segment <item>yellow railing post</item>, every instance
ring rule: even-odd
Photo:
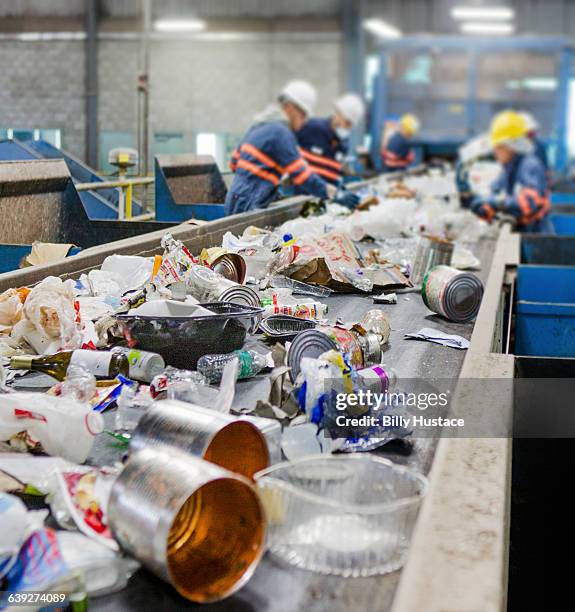
[[[125,191],[125,215],[126,219],[131,219],[132,215],[132,200],[133,186],[131,182],[126,184]]]

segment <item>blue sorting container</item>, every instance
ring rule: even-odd
[[[554,227],[556,235],[571,236],[575,236],[575,214],[551,214],[549,218]]]
[[[32,245],[0,244],[0,273],[10,272],[18,269],[23,259],[31,253]],[[74,246],[69,249],[67,256],[71,256],[75,255],[81,251],[81,249]]]
[[[550,357],[575,357],[575,266],[565,266],[523,265],[518,267],[518,272],[516,290],[515,355]]]

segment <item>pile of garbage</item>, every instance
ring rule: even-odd
[[[71,281],[50,276],[33,287],[13,288],[0,295],[0,576],[5,593],[61,590],[71,602],[121,589],[141,563],[172,584],[183,597],[202,603],[230,595],[252,573],[265,548],[265,526],[290,508],[269,491],[270,470],[284,458],[295,464],[312,456],[362,453],[410,435],[399,419],[407,408],[393,393],[401,383],[395,369],[384,361],[392,327],[387,312],[372,304],[352,322],[337,320],[328,309],[334,294],[360,294],[379,304],[394,304],[402,292],[420,292],[427,307],[447,319],[466,323],[477,314],[483,287],[474,275],[459,269],[475,269],[480,265],[468,245],[491,231],[483,222],[455,205],[450,179],[434,176],[404,178],[402,185],[372,185],[362,195],[373,204],[368,210],[350,211],[330,204],[316,215],[294,219],[275,229],[248,227],[239,237],[226,232],[221,245],[196,252],[167,233],[161,241],[162,254],[151,257],[111,255],[100,266]],[[387,394],[384,403],[356,405],[351,419],[341,422],[341,395],[361,392]],[[465,349],[465,339],[424,329],[411,336]],[[209,547],[194,535],[193,523],[209,525]],[[201,490],[212,515],[193,507]],[[201,570],[208,556],[216,567],[212,576]],[[466,290],[465,310],[458,307],[458,288]],[[381,573],[398,566],[396,559],[382,562]],[[398,417],[393,425],[384,425],[383,415]],[[271,549],[289,557],[284,544]],[[469,303],[469,286],[475,291],[475,302]],[[235,548],[227,556],[226,537]]]

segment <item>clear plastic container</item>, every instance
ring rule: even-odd
[[[269,525],[267,547],[273,555],[289,564],[320,573],[352,577],[378,575],[397,570],[405,561],[418,510],[427,488],[427,479],[419,473],[381,458],[368,455],[333,456],[317,455],[290,462],[281,463],[261,471],[256,476],[257,485],[266,510]]]

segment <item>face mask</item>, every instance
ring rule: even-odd
[[[340,140],[343,140],[348,139],[351,133],[351,130],[341,127],[336,127],[334,131]]]

